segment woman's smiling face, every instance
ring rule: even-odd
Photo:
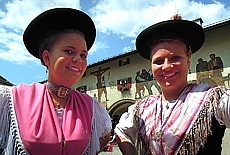
[[[87,55],[88,55],[86,43],[84,38],[80,34],[74,33],[68,33],[61,35],[61,36],[55,43],[49,51],[47,50],[46,49],[43,53],[43,59],[49,71],[48,81],[53,82],[51,83],[62,85],[69,87],[70,87],[80,79],[83,75],[86,69],[87,65]]]
[[[167,90],[176,90],[187,85],[187,76],[188,70],[190,66],[190,58],[186,53],[187,50],[185,45],[182,41],[178,40],[170,40],[166,41],[160,42],[153,46],[150,52],[151,56],[151,63],[152,69],[154,76],[160,85],[162,89],[162,91]]]

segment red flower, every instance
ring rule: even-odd
[[[178,15],[180,14],[176,14],[169,19],[174,20],[182,20],[182,16]]]

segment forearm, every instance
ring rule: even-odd
[[[108,135],[102,138],[100,138],[100,150],[103,150],[107,145],[110,140],[110,134],[111,136],[110,132]]]
[[[119,148],[121,151],[123,155],[137,155],[137,152],[135,146],[126,140],[118,136],[116,136],[116,140],[118,144]]]

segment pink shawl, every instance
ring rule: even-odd
[[[61,129],[60,124],[50,96],[47,89],[46,84],[32,83],[34,84],[28,85],[23,84],[13,87],[13,100],[17,118],[19,129],[20,135],[25,148],[32,155],[50,154],[57,155],[75,155],[82,154],[88,144],[91,135],[92,125],[92,98],[85,94],[82,94],[77,91],[72,90],[68,98],[64,112],[63,119],[63,125]],[[62,149],[62,141],[64,138],[67,144],[65,149]]]

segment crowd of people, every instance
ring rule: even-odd
[[[91,18],[83,12],[75,9],[67,8],[55,8],[43,12],[31,21],[24,32],[23,37],[24,45],[33,56],[41,60],[42,65],[46,66],[48,73],[48,80],[45,84],[33,83],[29,85],[23,84],[11,87],[0,86],[0,154],[8,155],[27,154],[36,155],[47,154],[64,155],[83,154],[95,155],[100,153],[110,141],[111,145],[117,144],[124,155],[147,154],[165,155],[184,154],[188,155],[193,154],[199,155],[210,154],[220,155],[222,139],[226,127],[230,127],[230,89],[219,84],[215,87],[208,85],[188,84],[187,76],[190,66],[191,56],[201,48],[206,38],[202,27],[192,21],[184,20],[177,13],[172,19],[155,24],[142,31],[136,38],[136,49],[143,58],[150,60],[152,73],[155,79],[160,86],[158,94],[149,93],[148,97],[139,100],[128,108],[128,111],[123,114],[115,128],[116,138],[111,139],[111,119],[108,113],[96,99],[71,88],[83,75],[86,69],[88,52],[94,42],[96,34],[95,26]],[[210,78],[220,76],[223,69],[223,64],[220,58],[211,53],[211,60],[207,63],[200,59],[197,68],[197,72],[204,72],[208,68]],[[203,78],[198,78],[201,83]]]

